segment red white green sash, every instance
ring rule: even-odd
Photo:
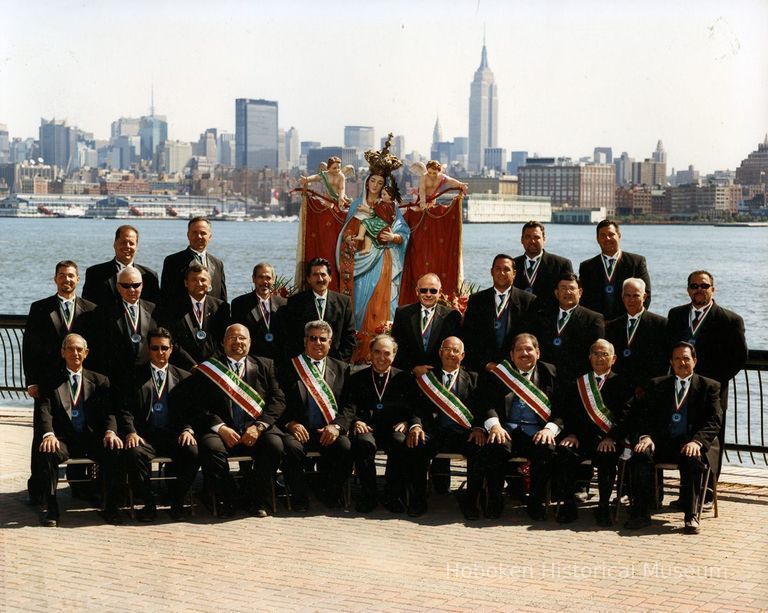
[[[612,413],[605,405],[602,399],[600,391],[593,373],[591,372],[582,376],[577,379],[577,386],[580,397],[584,407],[591,420],[605,433],[609,432],[613,428]]]
[[[218,360],[212,358],[198,365],[197,369],[207,376],[213,382],[235,403],[253,418],[259,420],[266,403],[254,389]]]
[[[466,429],[471,429],[471,424],[473,417],[472,413],[460,399],[448,389],[440,383],[438,379],[430,371],[416,379],[418,386],[431,401],[447,416],[458,425]]]
[[[505,360],[497,365],[491,372],[495,375],[530,408],[544,421],[549,421],[551,414],[551,403],[544,392],[539,389],[534,383],[527,379],[520,373],[515,368],[508,360]]]
[[[300,379],[318,406],[327,424],[330,424],[335,419],[338,411],[337,403],[335,397],[320,373],[312,364],[310,359],[303,354],[290,359]]]

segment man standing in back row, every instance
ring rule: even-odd
[[[537,308],[541,309],[554,304],[553,293],[562,275],[573,272],[571,260],[548,252],[544,250],[546,239],[544,225],[537,221],[528,221],[522,228],[521,243],[524,249],[524,254],[519,256],[514,259],[516,271],[514,286],[532,294],[537,298]]]

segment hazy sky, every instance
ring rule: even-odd
[[[495,74],[499,95],[499,145],[507,149],[576,157],[591,155],[594,146],[612,146],[616,156],[625,151],[639,160],[649,156],[661,138],[668,153],[668,168],[684,169],[689,163],[703,171],[736,167],[768,132],[768,0],[468,1],[268,1],[56,0],[0,0],[0,122],[8,125],[11,136],[37,136],[40,118],[63,118],[103,139],[108,137],[111,120],[149,113],[151,82],[155,82],[155,111],[168,117],[170,139],[195,140],[207,126],[234,132],[235,97],[277,99],[280,127],[296,126],[301,140],[317,140],[328,146],[343,143],[343,125],[374,125],[377,139],[389,131],[406,136],[406,148],[428,154],[435,117],[439,114],[445,139],[467,135],[469,86],[478,65],[485,27],[490,65]]]

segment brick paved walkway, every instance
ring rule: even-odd
[[[284,513],[261,520],[240,515],[231,520],[214,520],[201,505],[196,518],[187,523],[172,523],[163,516],[153,525],[106,526],[93,511],[75,511],[76,504],[62,491],[63,516],[60,529],[40,528],[38,513],[24,503],[31,429],[28,413],[4,413],[0,423],[0,611],[258,611],[499,610],[678,611],[753,610],[768,609],[768,488],[731,483],[721,487],[719,519],[705,516],[701,536],[682,535],[682,514],[665,511],[655,516],[654,526],[637,534],[594,528],[589,510],[566,529],[552,521],[532,526],[520,508],[511,509],[501,521],[465,524],[451,496],[431,495],[429,513],[421,519],[395,517],[380,509],[366,517],[341,511],[328,514],[317,505],[304,517]]]

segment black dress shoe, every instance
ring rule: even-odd
[[[695,516],[685,519],[684,528],[684,534],[700,534],[701,530],[699,520]]]
[[[492,496],[488,501],[485,511],[485,517],[488,519],[498,519],[502,515],[503,509],[503,499],[499,496]]]
[[[144,523],[148,523],[152,522],[156,519],[157,515],[157,511],[156,506],[152,505],[146,505],[142,508],[136,512],[136,519],[140,522]]]
[[[624,528],[630,530],[637,530],[651,526],[652,524],[650,517],[642,516],[634,517],[627,520],[624,525]]]
[[[398,498],[389,498],[382,501],[382,506],[392,513],[395,514],[402,514],[405,510],[405,506],[402,501]]]
[[[307,512],[309,509],[309,503],[308,499],[304,498],[295,498],[291,500],[291,508],[294,512],[303,513]]]
[[[465,502],[461,505],[461,509],[465,519],[469,521],[475,521],[480,519],[480,511],[479,507],[476,502],[474,503]]]
[[[265,507],[261,506],[254,506],[251,511],[252,516],[258,518],[264,518],[268,517],[268,512]]]
[[[378,501],[374,498],[369,498],[365,497],[360,499],[356,503],[355,508],[357,512],[362,513],[368,513],[374,510],[378,505]]]
[[[115,506],[109,506],[104,509],[101,513],[102,518],[108,523],[114,525],[119,525],[123,524],[123,518],[121,514],[119,509]]]
[[[432,485],[434,490],[437,494],[447,494],[450,490],[450,478],[441,476],[439,477],[433,477],[432,481]]]
[[[571,523],[577,519],[578,519],[578,512],[576,504],[572,501],[568,501],[561,505],[557,512],[556,519],[557,522],[563,524]]]
[[[49,502],[49,506],[45,516],[41,522],[44,527],[57,527],[59,519],[59,513],[58,506],[54,503],[53,508]]]
[[[177,521],[181,521],[185,519],[185,515],[184,506],[177,504],[172,504],[168,512],[172,520]]]
[[[413,517],[420,517],[425,513],[427,509],[427,505],[426,501],[422,500],[413,500],[413,498],[408,506],[407,512],[408,516]]]
[[[231,518],[235,516],[236,512],[236,507],[234,502],[230,500],[220,502],[217,510],[218,516],[226,518]]]
[[[526,511],[529,517],[535,521],[542,521],[546,520],[546,511],[542,503],[529,503],[526,507]]]
[[[613,523],[609,507],[601,505],[599,505],[594,511],[595,520],[598,526],[605,527],[610,527]]]

